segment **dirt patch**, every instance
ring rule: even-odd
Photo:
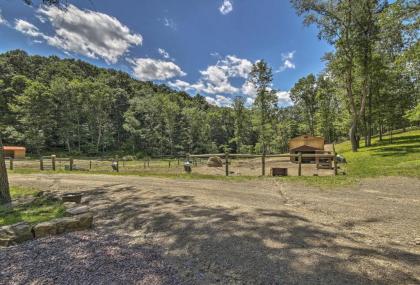
[[[420,217],[420,183],[418,179],[400,178],[396,177],[390,178],[368,179],[350,188],[325,190],[285,183],[273,179],[242,182],[203,180],[183,180],[96,175],[11,175],[12,185],[35,186],[59,192],[69,192],[81,191],[96,215],[96,230],[104,233],[128,236],[139,245],[151,245],[160,249],[167,262],[176,269],[183,283],[208,284],[220,283],[229,284],[415,284],[420,283],[420,247],[414,243],[420,235],[418,224]]]

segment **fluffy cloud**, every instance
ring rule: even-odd
[[[16,19],[14,28],[18,31],[22,33],[32,37],[36,37],[47,38],[44,34],[40,32],[38,28],[32,24],[24,20],[18,19]]]
[[[209,94],[233,94],[241,92],[240,88],[234,87],[229,80],[232,78],[242,78],[246,79],[252,68],[252,63],[246,59],[241,59],[233,55],[229,55],[224,58],[219,60],[215,65],[208,66],[207,69],[200,71],[201,77],[198,82],[194,84],[190,84],[184,81],[169,82],[170,86],[184,91],[195,90],[198,92],[203,92]]]
[[[206,100],[209,104],[214,105],[221,107],[227,107],[231,106],[233,102],[232,99],[221,95],[216,95],[215,98],[207,96],[208,97],[205,97]]]
[[[166,59],[169,59],[170,57],[169,53],[165,50],[161,48],[158,48],[158,51],[161,56]]]
[[[289,106],[293,104],[291,99],[290,98],[290,91],[279,91],[276,93],[278,100],[278,104],[281,106]]]
[[[182,69],[173,62],[154,59],[148,58],[138,58],[133,60],[128,60],[133,66],[133,72],[134,76],[140,80],[148,81],[159,80],[165,80],[176,77],[184,76],[187,74],[181,70]]]
[[[231,0],[224,0],[222,4],[219,8],[220,13],[224,15],[226,15],[233,11],[233,5]]]
[[[3,24],[7,25],[7,21],[3,18],[2,14],[2,10],[0,8],[0,25]]]
[[[281,72],[287,69],[295,69],[296,67],[293,61],[294,57],[295,51],[291,51],[293,52],[283,53],[281,54],[282,58],[282,64],[278,70],[277,71],[277,72]]]
[[[40,21],[49,21],[54,29],[55,34],[51,36],[41,33],[37,27],[30,23],[23,20],[16,20],[15,27],[17,30],[31,37],[41,38],[51,45],[69,52],[77,53],[92,58],[102,58],[109,63],[116,63],[121,56],[126,53],[132,45],[142,45],[142,36],[138,34],[134,34],[130,32],[129,28],[122,24],[115,18],[103,13],[87,10],[81,10],[73,5],[69,5],[64,9],[54,6],[46,6],[37,10],[38,19],[44,19]]]

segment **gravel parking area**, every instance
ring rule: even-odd
[[[40,244],[42,248],[56,252],[64,251],[54,258],[66,261],[71,256],[74,239],[79,234],[37,241],[0,252],[8,255],[7,259],[0,258],[0,265],[8,259],[18,261],[2,269],[3,274],[16,275],[15,283],[26,284],[27,278],[33,275],[42,277],[42,270],[37,269],[38,263],[52,264],[49,273],[45,273],[46,283],[66,284],[67,279],[55,280],[53,276],[64,276],[73,268],[82,272],[88,282],[93,282],[103,274],[110,277],[111,283],[129,284],[128,280],[151,283],[147,278],[166,284],[177,282],[175,276],[184,284],[391,284],[420,284],[420,245],[416,242],[420,237],[420,181],[415,178],[390,177],[366,179],[351,187],[326,190],[283,182],[279,179],[252,180],[239,182],[214,180],[185,180],[124,176],[64,174],[50,175],[33,174],[29,175],[11,175],[12,185],[31,186],[60,193],[80,191],[84,193],[84,202],[95,212],[95,231],[102,234],[97,237],[93,232],[92,243],[87,233],[86,249],[101,248],[99,255],[92,255],[87,263],[77,263],[71,258],[67,266],[55,265],[48,255],[41,255],[25,263],[22,252],[31,253],[32,244]],[[108,252],[122,251],[122,259],[109,260],[106,266],[102,265],[103,255]],[[144,262],[148,258],[145,249],[160,253],[150,262]],[[96,261],[103,270],[88,271]],[[107,249],[107,234],[112,242],[111,250]],[[131,265],[126,268],[119,264]],[[132,264],[140,264],[133,269]]]
[[[173,270],[163,261],[161,255],[154,250],[144,245],[136,245],[126,238],[115,235],[102,235],[92,231],[75,233],[36,240],[20,245],[0,250],[0,284],[145,284],[149,285],[172,284],[181,284]]]

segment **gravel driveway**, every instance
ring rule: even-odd
[[[68,235],[36,241],[8,249],[0,250],[1,277],[16,276],[12,283],[25,284],[32,282],[65,284],[78,283],[104,283],[132,284],[136,283],[163,284],[181,283],[186,284],[414,284],[420,284],[420,249],[415,240],[420,237],[420,183],[418,179],[391,177],[365,180],[349,188],[322,190],[295,184],[281,183],[276,179],[254,180],[242,182],[207,180],[185,180],[97,175],[11,175],[12,185],[34,186],[59,192],[74,191],[84,192],[86,201],[95,212],[95,231]],[[74,279],[66,279],[67,272],[73,272]],[[41,253],[32,258],[33,251]],[[88,255],[93,248],[99,251]]]

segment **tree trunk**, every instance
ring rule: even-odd
[[[11,199],[9,185],[8,179],[7,170],[4,158],[3,146],[2,141],[0,136],[0,205],[3,204],[7,204],[11,202]]]
[[[353,152],[357,152],[358,148],[357,130],[357,118],[353,118],[351,128],[350,126],[349,134],[349,138],[351,142],[352,150]]]

